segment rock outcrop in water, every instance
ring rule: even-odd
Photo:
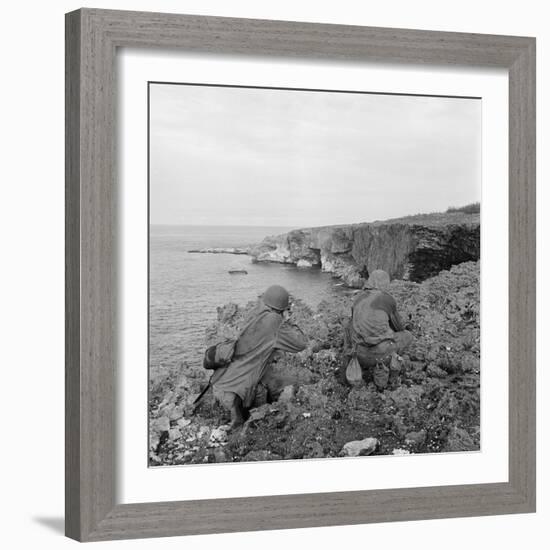
[[[391,278],[416,281],[422,281],[454,265],[467,261],[480,259],[480,214],[468,214],[461,212],[446,213],[412,216],[406,218],[348,225],[299,229],[280,235],[267,237],[260,243],[249,250],[254,261],[292,264],[302,267],[318,266],[340,278],[349,286],[360,288],[369,272],[382,268],[389,273]]]
[[[188,250],[188,253],[217,254],[224,254],[245,255],[249,254],[250,250],[249,248],[235,247],[209,247],[205,248],[194,249]]]

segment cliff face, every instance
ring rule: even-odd
[[[480,259],[480,223],[478,214],[446,213],[415,216],[382,222],[294,230],[285,234],[267,237],[250,251],[253,261],[288,263],[303,267],[319,266],[324,270],[342,278],[349,286],[360,287],[369,273],[376,269],[384,269],[394,278],[416,281],[422,281],[452,266],[467,261]]]

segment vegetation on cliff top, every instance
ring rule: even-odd
[[[459,207],[450,207],[447,209],[447,213],[457,212],[461,212],[469,214],[480,213],[480,202],[475,202]]]
[[[398,454],[472,450],[478,450],[480,444],[479,421],[480,402],[479,385],[479,262],[465,262],[421,283],[394,280],[389,291],[397,300],[399,308],[415,337],[414,343],[403,360],[393,363],[389,384],[380,392],[367,377],[365,387],[352,389],[341,384],[336,377],[342,362],[342,323],[349,315],[352,294],[322,303],[315,313],[299,300],[295,300],[294,319],[310,337],[310,347],[296,356],[280,355],[273,366],[281,381],[281,392],[277,401],[269,404],[262,395],[243,430],[229,436],[217,427],[227,421],[227,413],[214,401],[210,392],[195,413],[191,414],[193,400],[207,380],[207,373],[199,366],[183,365],[179,369],[152,380],[150,386],[150,465],[331,457],[341,456],[346,442],[376,437],[377,443],[374,454]],[[245,306],[230,304],[218,309],[218,321],[207,333],[205,345],[221,336],[235,335],[253,304]]]

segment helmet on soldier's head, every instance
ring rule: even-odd
[[[372,272],[364,286],[364,288],[374,289],[381,290],[386,290],[390,283],[390,278],[387,272],[383,270],[377,269]]]
[[[283,287],[279,285],[272,285],[266,290],[262,296],[262,301],[268,306],[279,311],[283,311],[289,308],[289,294],[287,290]]]

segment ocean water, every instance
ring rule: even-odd
[[[150,226],[149,283],[149,351],[151,372],[156,373],[186,363],[190,365],[201,365],[205,344],[205,329],[216,320],[218,307],[231,302],[243,305],[257,298],[270,284],[279,284],[314,308],[324,299],[342,291],[333,277],[317,268],[303,269],[281,264],[253,264],[247,255],[187,253],[192,249],[211,247],[242,247],[259,242],[266,236],[287,232],[293,228],[275,227],[171,226]],[[229,274],[228,269],[245,268],[249,274]]]

